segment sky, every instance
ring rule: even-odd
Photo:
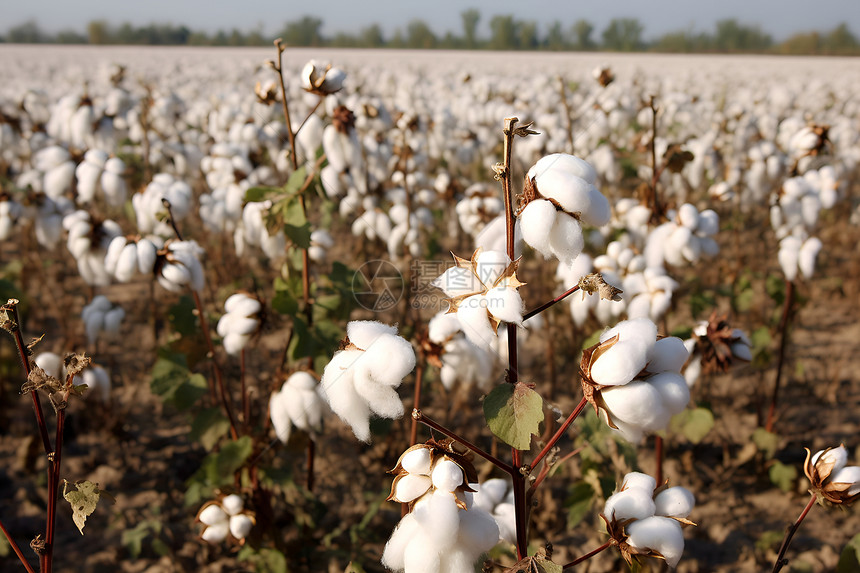
[[[482,15],[478,35],[488,36],[490,19],[497,14],[511,14],[520,19],[537,21],[543,31],[556,19],[566,27],[581,18],[592,22],[598,35],[613,17],[637,17],[645,27],[645,37],[649,39],[676,30],[712,31],[715,21],[733,17],[746,24],[757,24],[778,40],[797,32],[815,30],[828,30],[844,22],[856,34],[860,35],[860,6],[856,0],[618,0],[583,2],[576,0],[496,0],[492,2],[461,0],[432,0],[425,2],[410,0],[314,0],[308,3],[289,0],[165,0],[124,1],[118,0],[0,0],[0,31],[32,19],[48,32],[69,29],[84,32],[88,21],[100,19],[116,24],[128,21],[135,25],[154,23],[183,24],[194,30],[216,31],[237,28],[243,31],[260,29],[266,34],[275,34],[286,21],[298,19],[304,15],[314,15],[324,20],[323,35],[331,35],[337,32],[356,32],[365,26],[377,22],[389,34],[416,18],[424,19],[438,35],[450,31],[462,33],[460,13],[469,8],[478,9]]]

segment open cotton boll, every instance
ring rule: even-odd
[[[358,395],[366,401],[371,411],[375,414],[381,417],[395,419],[402,417],[404,410],[403,404],[395,389],[390,386],[378,384],[368,377],[361,375],[360,371],[356,371],[356,375],[353,379],[353,384]]]
[[[628,538],[627,543],[636,549],[656,551],[665,558],[667,564],[673,568],[677,565],[683,552],[684,544],[683,533],[679,523],[671,518],[654,516],[635,521],[627,526]]]
[[[848,466],[831,473],[828,481],[832,484],[853,484],[847,491],[847,496],[853,496],[860,493],[860,467],[856,466]]]
[[[433,486],[439,490],[448,492],[452,492],[464,482],[464,474],[462,468],[453,461],[444,458],[436,462],[431,475],[432,482]]]
[[[63,374],[64,364],[62,357],[55,353],[51,352],[43,352],[36,356],[34,360],[35,364],[44,370],[48,375],[58,379],[64,378]]]
[[[208,543],[218,543],[224,540],[229,533],[229,523],[225,518],[225,521],[208,526],[201,535],[201,538]]]
[[[494,286],[495,282],[500,278],[511,263],[511,260],[504,251],[488,250],[480,253],[477,257],[474,272],[483,285],[488,288]]]
[[[822,241],[816,237],[809,237],[800,248],[798,254],[797,266],[805,278],[810,279],[814,273],[817,256],[822,247]]]
[[[599,384],[607,386],[617,386],[626,384],[638,375],[647,364],[647,346],[644,341],[637,339],[621,339],[610,348],[591,364],[590,374],[593,381]]]
[[[801,245],[800,239],[794,236],[788,236],[781,240],[778,255],[778,261],[784,273],[786,280],[791,281],[795,280],[798,269],[799,253]]]
[[[670,415],[665,406],[660,392],[652,385],[644,381],[634,381],[622,386],[617,386],[603,390],[601,394],[606,407],[612,416],[613,421],[618,420],[627,424],[645,431],[651,431],[664,428],[668,423]]]
[[[551,251],[562,263],[569,264],[581,253],[584,247],[584,239],[580,223],[575,218],[560,212],[556,217],[554,223],[549,231],[549,243]]]
[[[361,355],[361,351],[341,351],[336,353],[324,370],[320,385],[322,397],[328,402],[332,409],[343,421],[349,425],[358,439],[365,442],[370,442],[370,430],[369,425],[370,409],[368,404],[356,390],[353,380],[354,374],[352,367]]]
[[[366,350],[356,367],[356,374],[370,376],[374,382],[389,386],[398,386],[406,375],[414,369],[416,362],[415,353],[410,343],[401,337],[391,334],[384,334],[376,339]]]
[[[686,518],[690,515],[695,504],[695,499],[692,493],[684,487],[676,486],[667,489],[661,492],[654,498],[655,508],[655,514],[660,516]]]
[[[584,160],[572,155],[560,153],[545,156],[538,160],[530,169],[528,173],[529,178],[541,177],[547,170],[558,170],[581,178],[590,183],[594,183],[596,177],[596,173],[591,165]]]
[[[668,372],[666,371],[679,372],[689,357],[689,353],[684,343],[680,338],[674,337],[666,337],[656,341],[648,355],[648,363],[646,367],[647,371],[653,373]]]
[[[490,347],[496,338],[496,334],[490,322],[487,312],[487,302],[484,295],[474,295],[462,301],[459,306],[457,311],[457,315],[460,321],[463,332],[468,340],[480,348],[486,349]]]
[[[230,516],[234,516],[240,513],[245,505],[240,495],[232,494],[227,496],[221,501],[221,505],[225,513]]]
[[[499,478],[494,478],[478,484],[470,484],[471,488],[476,490],[474,497],[474,505],[490,512],[500,503],[504,500],[509,488],[509,484],[505,479]]]
[[[431,468],[431,458],[430,449],[425,447],[421,447],[408,452],[404,454],[401,460],[401,464],[402,468],[411,474],[418,474],[429,475]]]
[[[420,535],[421,528],[415,517],[414,513],[408,513],[399,522],[385,546],[381,560],[382,564],[389,569],[396,571],[403,571],[405,566],[404,560],[407,547],[411,541]]]
[[[640,472],[631,472],[626,474],[622,483],[622,490],[638,489],[646,491],[650,498],[657,485],[655,478],[647,474]]]
[[[670,415],[674,415],[682,411],[687,405],[690,399],[689,389],[684,378],[675,372],[663,372],[647,378],[647,382],[653,386],[660,394],[662,398],[664,407],[667,409]]]
[[[459,533],[460,525],[460,512],[455,495],[449,492],[437,489],[428,496],[426,505],[422,504],[415,508],[416,516],[424,527],[427,537],[431,540],[431,544],[443,550],[455,543]]]
[[[488,291],[484,297],[486,303],[486,307],[494,317],[501,321],[516,324],[522,327],[522,316],[524,312],[524,303],[518,291],[515,289],[504,287],[496,287]]]
[[[408,474],[399,478],[395,487],[395,496],[396,500],[402,503],[410,503],[428,491],[433,484],[430,477],[423,475]]]
[[[382,335],[397,335],[397,328],[377,321],[367,321],[352,321],[347,324],[347,336],[352,343],[362,350],[367,350]]]
[[[248,515],[233,515],[229,521],[229,529],[232,536],[239,540],[243,540],[250,532],[253,526],[253,521]]]
[[[550,231],[555,223],[558,213],[555,208],[549,201],[539,200],[533,200],[522,211],[519,218],[524,241],[546,258],[552,255],[552,251],[550,247]]]
[[[500,529],[496,520],[490,513],[474,505],[467,510],[460,512],[460,535],[457,546],[469,548],[467,564],[472,565],[479,555],[494,547],[500,538]]]
[[[612,495],[607,499],[604,507],[603,514],[606,518],[610,520],[614,519],[620,521],[627,519],[642,519],[654,515],[655,511],[655,503],[652,497],[652,492],[644,489],[636,488],[622,490]]]
[[[209,526],[213,526],[219,523],[226,522],[228,518],[228,516],[222,508],[222,507],[214,503],[212,503],[203,509],[198,516],[199,521],[205,525]]]
[[[848,454],[847,448],[843,445],[838,446],[840,447],[817,451],[812,457],[810,462],[812,466],[816,465],[820,459],[822,464],[832,464],[832,473],[835,473],[841,470],[847,464]]]

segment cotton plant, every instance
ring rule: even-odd
[[[14,231],[23,212],[21,205],[6,194],[0,195],[0,240],[5,241],[12,237]]]
[[[244,545],[246,538],[250,533],[255,523],[255,516],[245,508],[243,498],[236,494],[231,494],[224,497],[219,501],[211,501],[202,506],[196,518],[204,527],[200,538],[211,544],[220,543],[229,539]]]
[[[280,260],[285,256],[286,242],[286,236],[281,228],[273,233],[269,230],[266,224],[266,215],[273,204],[271,200],[264,201],[247,203],[243,209],[241,223],[236,228],[233,235],[236,252],[241,258],[246,252],[248,247],[260,248],[267,258],[274,260]]]
[[[474,183],[465,189],[463,196],[456,204],[455,209],[460,227],[465,232],[473,238],[479,234],[488,223],[503,213],[504,205],[496,190],[483,183]]]
[[[41,188],[35,189],[43,192],[53,199],[61,197],[71,189],[75,176],[76,166],[68,150],[60,145],[51,145],[36,152],[33,157],[33,164],[35,169],[41,176]]]
[[[227,353],[234,356],[242,352],[250,340],[260,329],[261,321],[262,303],[256,298],[248,294],[240,292],[229,296],[224,303],[225,313],[219,320],[216,326],[216,331],[221,338],[224,348]]]
[[[623,321],[602,334],[598,344],[584,351],[581,363],[582,386],[585,397],[608,424],[630,442],[639,442],[645,434],[662,430],[668,427],[671,417],[685,409],[690,399],[688,386],[680,371],[688,357],[688,352],[682,340],[675,337],[658,338],[656,325],[646,317]]]
[[[631,472],[626,475],[619,490],[607,499],[601,516],[607,525],[607,531],[629,565],[641,557],[654,557],[665,560],[668,566],[674,569],[680,561],[684,547],[683,527],[695,524],[688,519],[695,505],[693,493],[680,486],[668,487],[661,485],[658,489],[654,478],[638,472]]]
[[[475,491],[473,498],[473,504],[491,514],[495,520],[499,529],[500,540],[512,545],[516,543],[516,526],[513,491],[508,480],[494,477],[479,484],[469,484]]]
[[[397,335],[397,328],[374,321],[353,321],[347,324],[347,337],[324,370],[319,391],[333,411],[348,425],[359,440],[369,443],[371,439],[369,422],[371,414],[386,418],[396,419],[403,415],[403,405],[396,391],[405,376],[414,369],[416,362],[415,352],[409,342]]]
[[[683,342],[689,353],[689,358],[683,370],[683,374],[689,386],[693,386],[702,374],[706,375],[717,372],[727,372],[731,369],[747,364],[752,360],[752,343],[748,336],[740,329],[731,326],[726,316],[720,315],[715,311],[708,320],[699,322],[693,329],[692,337]]]
[[[674,266],[682,266],[696,262],[703,257],[713,257],[719,253],[719,247],[713,237],[719,230],[719,217],[715,211],[707,209],[700,212],[693,204],[685,203],[676,210],[666,213],[670,220],[653,230],[648,236],[644,252],[648,267],[662,267],[664,263]]]
[[[431,440],[426,444],[419,444],[408,449],[400,458],[392,473],[396,473],[389,500],[409,504],[411,511],[402,518],[385,547],[382,558],[383,565],[392,571],[407,573],[473,573],[478,557],[496,545],[499,539],[499,529],[494,518],[485,510],[474,504],[472,490],[469,484],[477,481],[477,473],[468,458],[454,450],[449,440],[438,443]]]
[[[517,289],[523,284],[515,275],[519,261],[513,261],[502,251],[484,251],[478,248],[469,260],[454,256],[455,265],[433,281],[431,284],[442,290],[449,298],[449,312],[456,312],[461,324],[462,329],[467,339],[478,346],[484,348],[492,345],[501,321],[522,326],[524,308],[524,304]]]
[[[112,340],[118,337],[120,327],[125,315],[124,309],[120,306],[115,306],[103,295],[96,295],[90,303],[83,307],[81,315],[89,345],[94,345],[99,338]]]
[[[86,205],[92,202],[98,194],[102,194],[107,204],[113,207],[121,207],[125,201],[127,194],[127,186],[123,177],[126,167],[124,162],[119,157],[110,157],[107,152],[99,149],[90,149],[85,154],[82,162],[76,167],[77,191],[76,202],[81,205]]]
[[[164,200],[169,201],[173,220],[177,222],[182,221],[191,211],[193,198],[191,188],[185,181],[179,180],[167,173],[159,173],[154,176],[152,180],[143,191],[132,196],[132,205],[134,209],[137,223],[138,231],[143,234],[153,234],[164,237],[171,237],[174,233],[169,221],[165,217],[167,212]]]
[[[804,467],[804,472],[811,484],[811,491],[819,500],[824,501],[837,505],[851,505],[860,495],[860,466],[847,466],[848,451],[843,444],[836,448],[828,448],[817,452],[813,455],[810,450],[806,449],[807,455]]]
[[[339,68],[333,66],[329,63],[324,63],[313,60],[309,60],[302,69],[300,76],[303,89],[307,91],[318,95],[325,96],[333,94],[340,91],[346,78],[346,73]]]
[[[582,251],[584,244],[582,224],[599,227],[609,223],[611,213],[608,200],[595,188],[596,172],[588,163],[574,156],[563,154],[553,154],[541,158],[527,173],[519,217],[523,233],[523,240],[546,258],[551,256],[566,264],[570,264]]]
[[[294,427],[312,436],[317,436],[322,432],[323,418],[327,406],[321,395],[319,383],[312,375],[306,372],[300,371],[292,374],[288,377],[280,388],[271,395],[269,403],[269,413],[276,436],[283,444],[288,442]]]

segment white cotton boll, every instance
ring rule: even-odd
[[[103,330],[106,334],[110,334],[114,337],[118,334],[121,322],[125,316],[125,312],[123,308],[119,307],[115,307],[105,313],[103,321]]]
[[[229,532],[229,523],[225,518],[225,521],[208,526],[201,535],[201,538],[208,543],[218,543],[226,539]]]
[[[488,288],[493,287],[496,281],[505,271],[512,262],[505,252],[492,250],[480,252],[477,258],[475,265],[475,273],[480,281]]]
[[[587,224],[596,227],[600,227],[608,224],[611,218],[611,208],[608,198],[603,195],[595,186],[589,184],[589,202],[587,207],[582,213],[583,221]]]
[[[408,474],[399,478],[395,487],[395,499],[402,503],[410,503],[428,491],[432,487],[431,478],[425,475],[420,475]]]
[[[581,253],[584,246],[584,239],[580,224],[574,217],[561,213],[555,218],[555,223],[550,229],[549,235],[550,239],[550,247],[554,255],[563,263],[570,264]]]
[[[253,521],[249,516],[242,514],[244,515],[236,515],[230,518],[229,525],[230,532],[235,539],[242,540],[249,534],[253,526]]]
[[[491,325],[487,310],[487,302],[483,295],[474,295],[461,301],[457,311],[457,315],[460,321],[463,332],[469,341],[481,348],[485,349],[490,347],[496,338],[496,333]]]
[[[499,539],[503,540],[513,545],[516,543],[516,517],[515,508],[512,503],[502,503],[496,507],[493,516],[499,529]]]
[[[226,299],[224,306],[226,313],[235,314],[239,316],[246,317],[252,316],[258,314],[262,308],[260,301],[243,293],[236,293]]]
[[[552,255],[552,251],[550,247],[550,232],[559,213],[549,201],[539,200],[534,200],[525,207],[520,215],[520,223],[523,235],[523,240],[546,258]]]
[[[651,316],[652,300],[652,295],[648,292],[642,292],[632,298],[627,306],[626,311],[628,318],[632,319],[643,318],[647,318]]]
[[[366,373],[377,383],[395,387],[399,386],[405,376],[414,369],[416,362],[415,353],[410,342],[397,335],[385,334],[374,341],[366,351],[360,362],[356,366],[356,376]]]
[[[430,321],[428,325],[428,337],[433,343],[441,344],[456,334],[461,330],[460,324],[456,314],[452,313],[448,313],[443,311],[435,315]]]
[[[370,430],[369,425],[370,409],[367,403],[357,392],[354,385],[352,367],[362,354],[360,351],[341,351],[336,353],[325,368],[320,385],[322,396],[341,419],[349,425],[358,439],[370,443]]]
[[[161,270],[161,277],[165,282],[159,281],[166,288],[174,292],[180,292],[184,287],[190,283],[191,279],[191,275],[189,270],[184,265],[176,263],[166,263]],[[167,284],[171,285],[168,288]]]
[[[648,372],[655,373],[670,371],[679,373],[683,365],[689,357],[689,353],[683,341],[676,337],[667,337],[656,341],[648,356],[648,364],[646,368]]]
[[[699,223],[699,213],[695,206],[688,203],[679,206],[677,215],[678,219],[683,226],[691,230],[691,231],[696,229]]]
[[[395,389],[390,386],[378,384],[371,379],[360,375],[357,371],[353,379],[353,383],[356,391],[367,403],[372,412],[381,417],[395,419],[401,418],[404,412],[403,404]]]
[[[684,264],[685,260],[683,251],[685,247],[689,245],[693,236],[692,232],[689,228],[682,226],[678,226],[671,233],[664,244],[664,258],[667,263],[674,266],[680,266]]]
[[[377,321],[352,321],[347,324],[347,336],[351,342],[361,349],[366,350],[381,336],[386,334],[393,335],[397,335],[397,328]]]
[[[647,347],[645,342],[635,338],[629,340],[622,338],[591,364],[591,377],[594,382],[602,385],[613,386],[624,385],[634,379],[645,366],[647,362]]]
[[[713,257],[719,254],[719,244],[715,240],[710,237],[700,237],[699,241],[701,253],[709,257]]]
[[[443,570],[441,565],[443,548],[434,543],[428,542],[427,526],[423,526],[420,530],[421,533],[413,537],[407,545],[404,552],[403,569],[411,573],[442,573]]]
[[[282,443],[288,443],[291,432],[291,421],[286,409],[286,404],[289,399],[282,391],[277,391],[272,394],[269,404],[269,413],[276,436]]]
[[[749,362],[752,361],[752,354],[750,345],[744,342],[735,342],[730,345],[731,352],[734,358]]]
[[[683,373],[686,382],[688,387],[692,387],[701,375],[702,369],[701,357],[696,356],[687,365]]]
[[[657,328],[655,323],[648,319],[634,319],[620,322],[612,328],[604,332],[600,337],[600,342],[605,342],[618,334],[621,341],[642,341],[646,346],[646,355],[656,342],[657,332]]]
[[[460,537],[458,544],[469,548],[471,553],[476,557],[496,545],[500,537],[500,529],[496,521],[490,513],[473,505],[470,509],[460,512]],[[475,560],[471,557],[470,563]]]
[[[627,526],[628,539],[627,543],[637,549],[645,550],[650,549],[659,553],[664,557],[667,564],[673,568],[677,565],[683,552],[684,544],[683,532],[678,522],[669,518],[655,516],[633,522]]]
[[[643,489],[633,488],[635,489],[626,489],[614,494],[607,499],[605,505],[603,512],[604,516],[611,521],[613,518],[620,521],[627,519],[642,519],[654,515],[655,509],[655,503],[650,492]]]
[[[80,204],[86,204],[92,201],[98,189],[97,188],[102,171],[102,167],[94,163],[87,160],[85,155],[85,161],[78,165],[75,171],[75,175],[77,180],[77,202]]]
[[[820,458],[822,463],[827,464],[833,464],[832,472],[835,473],[841,470],[847,464],[848,452],[843,444],[838,447],[825,450],[820,450],[813,455],[810,461],[812,465],[816,465]]]
[[[459,379],[459,373],[456,368],[448,364],[444,364],[440,370],[440,380],[446,390],[451,390]]]
[[[411,474],[416,474],[429,475],[431,467],[431,458],[430,449],[425,447],[420,447],[406,453],[401,460],[401,464],[402,468]]]
[[[474,495],[474,504],[479,507],[491,512],[493,508],[504,500],[510,488],[508,481],[501,478],[494,478],[481,483],[479,487],[472,487],[478,491]]]
[[[801,246],[799,238],[792,236],[788,236],[781,241],[778,253],[778,260],[787,281],[791,281],[795,280],[798,269],[799,251]]]
[[[127,282],[131,280],[136,272],[138,267],[137,254],[137,245],[134,243],[128,243],[122,250],[117,260],[114,275],[119,282]],[[112,240],[111,245],[114,245]]]
[[[104,326],[104,311],[94,311],[84,318],[85,330],[88,342],[91,345],[95,344],[99,334]]]
[[[460,521],[460,510],[456,502],[456,497],[451,493],[437,489],[430,496],[423,516],[419,516],[419,521],[423,521],[424,527],[432,544],[441,549],[452,546],[456,542],[459,531]]]
[[[649,383],[641,381],[635,381],[625,385],[604,389],[601,394],[606,406],[613,418],[646,431],[651,431],[664,428],[669,420],[669,414],[664,406],[661,393]]]
[[[688,405],[690,398],[689,389],[684,378],[681,375],[674,372],[664,372],[647,378],[647,382],[653,386],[661,395],[663,405],[671,416],[682,411]]]
[[[485,287],[479,278],[472,272],[471,268],[455,267],[451,267],[438,277],[431,282],[431,285],[442,290],[449,297],[456,297],[465,294],[470,294],[484,291]]]
[[[535,182],[541,195],[558,203],[568,213],[580,213],[587,209],[590,202],[589,183],[582,178],[557,170],[549,170],[540,175]]]
[[[671,517],[686,518],[690,515],[695,504],[695,499],[692,493],[684,487],[677,486],[666,489],[657,495],[654,500],[656,508],[654,513],[661,516]]]
[[[223,337],[222,344],[228,355],[234,356],[239,354],[247,345],[250,340],[250,336],[247,334],[243,334],[231,332]]]
[[[334,247],[334,239],[328,231],[324,229],[317,229],[311,233],[310,238],[312,242],[317,244],[325,249],[330,249]]]
[[[49,170],[45,175],[43,185],[45,194],[54,199],[60,198],[69,188],[74,178],[76,165],[71,161],[67,161],[60,165]]]
[[[628,490],[633,489],[643,490],[651,497],[653,492],[657,486],[656,479],[650,475],[639,472],[631,472],[626,474],[622,483],[622,489]]]
[[[128,242],[126,238],[120,235],[121,236],[114,237],[109,244],[106,252],[104,265],[107,272],[111,274],[115,274],[116,267],[122,253]]]
[[[228,516],[222,508],[218,505],[213,503],[204,508],[200,513],[198,517],[199,521],[205,525],[212,526],[217,524],[227,522]]]
[[[234,516],[241,512],[244,506],[242,498],[238,495],[232,494],[227,496],[222,500],[221,505],[227,515]]]
[[[814,273],[817,256],[822,247],[822,241],[816,237],[811,237],[804,242],[798,253],[797,265],[804,277],[808,279],[812,278]]]
[[[587,162],[577,157],[567,154],[558,153],[545,156],[539,160],[529,169],[528,176],[531,178],[540,176],[548,170],[559,170],[580,177],[590,183],[594,183],[596,177],[596,173],[591,165]]]
[[[464,474],[462,469],[458,464],[448,459],[444,458],[436,462],[431,475],[433,486],[439,490],[452,492],[464,482]]]
[[[500,286],[489,290],[484,297],[486,303],[486,307],[494,317],[504,322],[516,324],[522,327],[522,317],[524,310],[524,303],[517,289]]]
[[[413,513],[409,513],[401,519],[385,546],[381,560],[382,564],[389,569],[396,571],[401,571],[405,568],[404,560],[406,549],[409,543],[416,537],[421,535],[421,529]]]
[[[844,484],[842,483],[854,484],[847,490],[847,495],[852,496],[857,495],[860,491],[860,467],[856,466],[849,466],[832,473],[828,482],[834,484]]]

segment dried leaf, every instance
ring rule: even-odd
[[[98,485],[87,480],[79,481],[74,484],[75,490],[69,490],[69,482],[64,480],[63,497],[70,503],[73,513],[73,520],[82,536],[87,517],[94,512],[100,498],[103,495],[115,504],[115,499],[111,495],[98,489]]]

